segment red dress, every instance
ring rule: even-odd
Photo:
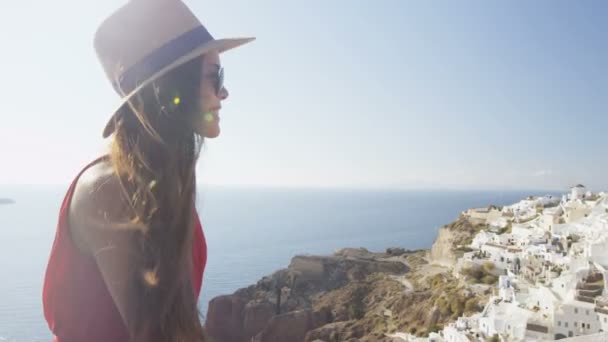
[[[54,342],[80,342],[84,341],[93,342],[129,342],[128,333],[120,315],[106,286],[94,258],[79,251],[71,239],[67,222],[67,211],[77,181],[81,174],[89,167],[102,159],[103,157],[92,162],[80,172],[69,188],[61,206],[56,233],[44,279],[43,296],[44,315],[50,329],[54,335]],[[195,212],[195,228],[192,252],[193,263],[192,278],[193,288],[198,299],[202,285],[202,280],[207,258],[207,246],[198,216]]]

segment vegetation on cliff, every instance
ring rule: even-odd
[[[482,304],[486,302],[497,280],[492,263],[463,269],[462,276],[457,278],[452,273],[452,268],[435,264],[433,254],[448,258],[455,257],[454,253],[463,253],[463,246],[469,244],[475,234],[486,226],[472,223],[461,215],[455,222],[443,227],[431,250],[409,251],[394,247],[383,253],[372,253],[364,249],[344,249],[331,256],[295,256],[289,267],[262,279],[255,285],[240,290],[229,296],[221,296],[211,301],[206,325],[210,335],[220,341],[232,341],[236,342],[288,340],[292,341],[394,341],[386,335],[397,332],[406,332],[419,336],[425,336],[464,315],[469,315],[482,310]]]

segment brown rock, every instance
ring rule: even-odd
[[[313,342],[318,340],[327,341],[341,341],[344,334],[345,336],[345,331],[352,325],[352,321],[341,321],[327,324],[315,329],[308,332],[305,337],[305,342]]]
[[[243,316],[246,303],[245,299],[236,296],[228,295],[216,297],[210,301],[205,327],[208,335],[214,340],[225,342],[240,342],[244,340],[243,331]]]
[[[264,329],[275,313],[276,308],[271,304],[266,302],[264,303],[248,303],[245,309],[244,324],[244,333],[246,341],[251,341],[251,338],[255,336]]]
[[[304,341],[306,334],[311,330],[313,330],[330,322],[331,316],[328,310],[323,310],[314,312],[309,309],[304,310],[295,311],[273,317],[268,323],[267,327],[254,338],[253,342],[277,342],[281,341],[300,342]]]
[[[386,248],[386,254],[390,256],[400,256],[407,253],[408,251],[407,252],[404,248],[396,247]]]
[[[334,253],[334,256],[343,257],[353,258],[364,259],[369,259],[373,258],[373,253],[364,248],[344,248],[339,250]]]
[[[206,324],[207,333],[216,342],[251,342],[253,337],[260,341],[303,341],[307,332],[334,320],[360,318],[365,314],[365,305],[363,300],[369,290],[366,279],[370,275],[378,273],[402,274],[408,271],[408,267],[402,262],[382,259],[335,256],[324,257],[312,256],[295,256],[287,269],[280,270],[269,276],[263,278],[254,285],[238,290],[234,294],[215,298],[210,302]],[[342,300],[330,300],[332,305],[324,305],[317,299],[328,292],[340,289],[344,286]],[[357,338],[363,331],[361,326],[347,338]],[[400,295],[403,291],[400,284],[390,281],[388,282],[397,288]],[[385,298],[387,294],[377,291],[376,297]],[[356,291],[360,286],[362,293]],[[357,251],[363,253],[367,251]]]

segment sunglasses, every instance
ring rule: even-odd
[[[222,67],[218,67],[217,72],[216,74],[210,76],[214,78],[214,86],[216,94],[219,97],[222,90],[223,90],[224,86],[224,68]]]
[[[203,77],[213,78],[213,83],[214,89],[216,96],[220,97],[221,93],[224,88],[224,67],[218,67],[216,72],[207,74]],[[171,102],[171,107],[175,107],[179,106],[182,100],[179,92],[174,92],[170,95],[171,97],[170,104]],[[155,87],[155,91],[157,95],[160,90],[160,88]]]

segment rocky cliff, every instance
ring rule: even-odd
[[[432,263],[448,267],[455,265],[457,259],[456,255],[452,249],[453,239],[454,241],[454,235],[449,229],[444,227],[439,230],[437,237],[430,251],[430,258]]]
[[[255,285],[237,291],[231,295],[216,297],[210,301],[206,323],[207,333],[218,341],[235,342],[264,341],[304,341],[307,333],[330,323],[355,317],[363,308],[360,303],[364,289],[338,291],[345,295],[343,305],[322,305],[322,296],[345,288],[363,286],[371,274],[402,275],[408,271],[407,265],[399,260],[391,260],[392,255],[371,253],[365,250],[344,249],[331,256],[295,256],[288,267],[262,279]]]
[[[363,249],[344,249],[331,256],[295,256],[288,267],[263,278],[257,284],[238,290],[234,294],[216,297],[210,301],[205,327],[213,341],[223,342],[326,341],[394,341],[387,334],[403,331],[422,336],[439,329],[464,313],[471,313],[480,310],[479,304],[491,291],[490,286],[477,286],[474,291],[451,275],[451,268],[458,252],[458,246],[470,239],[479,228],[461,217],[453,223],[442,228],[431,250],[410,251],[399,248],[390,248],[384,253],[373,253]]]
[[[437,237],[430,251],[430,259],[432,263],[448,267],[453,267],[458,259],[462,254],[464,247],[470,244],[476,234],[482,229],[487,227],[485,223],[476,222],[465,216],[460,216],[457,220],[441,228],[438,233]]]

